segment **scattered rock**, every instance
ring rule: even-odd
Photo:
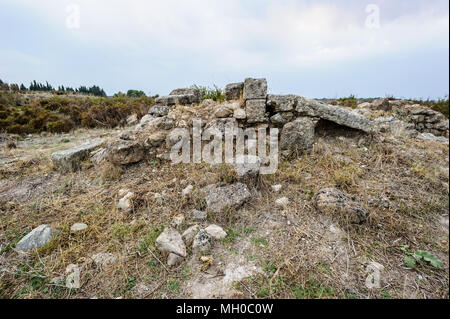
[[[128,141],[118,140],[109,144],[107,148],[107,155],[108,161],[116,165],[123,165],[135,163],[140,162],[144,158],[145,154],[145,148],[139,142],[133,141]]]
[[[167,116],[170,110],[171,109],[167,106],[161,106],[155,105],[149,109],[148,113],[154,116],[159,117]]]
[[[78,289],[81,287],[80,280],[80,270],[77,264],[71,264],[67,266],[66,270],[66,274],[68,274],[66,278],[66,288],[71,289]]]
[[[167,264],[171,267],[172,267],[176,266],[182,262],[184,258],[180,256],[173,253],[170,253],[167,260]]]
[[[173,253],[182,257],[186,257],[186,247],[180,234],[175,229],[171,228],[166,228],[156,240],[156,245],[160,251],[171,253]]]
[[[392,106],[387,98],[381,98],[383,99],[378,99],[372,102],[370,106],[371,109],[374,110],[390,111],[392,110]]]
[[[195,225],[190,227],[182,234],[182,238],[186,245],[191,245],[193,240],[194,240],[195,235],[200,231],[200,227],[199,225]]]
[[[118,197],[119,199],[122,198],[129,193],[129,190],[127,189],[120,189],[118,192]]]
[[[193,210],[191,213],[191,215],[190,219],[193,221],[197,221],[199,222],[206,221],[207,217],[207,213],[202,211],[197,210]]]
[[[151,115],[147,114],[141,118],[139,125],[137,125],[136,129],[141,129],[151,127],[156,127],[162,123],[163,122],[163,118],[158,117],[154,117]]]
[[[372,103],[366,102],[364,102],[357,105],[358,110],[359,109],[370,108],[371,104]]]
[[[370,274],[367,276],[365,284],[368,289],[377,289],[381,288],[380,282],[381,276],[382,278],[381,273],[384,271],[385,267],[379,263],[373,261],[371,262],[370,262],[366,269],[366,272]],[[375,271],[376,275],[373,274]]]
[[[208,194],[205,199],[207,204],[207,208],[214,212],[218,213],[223,211],[228,208],[238,208],[251,197],[251,195],[246,185],[241,183],[236,183],[236,184],[220,187],[213,187]]]
[[[54,229],[48,225],[40,225],[34,229],[19,241],[16,245],[16,250],[21,251],[27,251],[44,246],[46,244],[58,234],[58,231]]]
[[[220,107],[214,112],[214,116],[217,118],[228,118],[234,112],[227,107]]]
[[[226,101],[233,100],[237,100],[241,98],[243,93],[244,85],[244,83],[243,82],[239,82],[237,83],[233,83],[226,85],[225,90]]]
[[[449,139],[441,136],[436,136],[431,133],[421,133],[417,135],[417,138],[422,139],[420,140],[431,141],[436,142],[444,144],[449,144]]]
[[[136,298],[141,299],[147,297],[152,291],[151,287],[148,286],[142,283],[138,283],[133,289],[133,294]]]
[[[276,193],[280,191],[282,187],[282,185],[272,185],[271,187],[273,192],[277,192]]]
[[[138,121],[138,119],[137,114],[133,114],[129,116],[126,120],[127,124],[129,125],[133,125],[137,123]]]
[[[132,200],[134,197],[134,193],[130,192],[127,192],[125,195],[122,194],[124,193],[119,191],[119,197],[120,198],[117,207],[121,210],[128,212],[132,211],[133,207]],[[121,195],[123,195],[123,196],[120,196]]]
[[[111,253],[97,253],[92,256],[92,259],[97,266],[106,266],[115,263],[117,259],[117,256]]]
[[[243,120],[247,118],[246,111],[243,109],[238,109],[234,110],[234,115],[233,113],[234,118],[239,120]]]
[[[258,156],[250,155],[240,155],[235,158],[234,168],[236,172],[237,176],[240,181],[249,182],[253,184],[256,184],[260,171],[261,161]]]
[[[361,203],[357,201],[352,197],[336,189],[332,188],[325,188],[320,190],[315,196],[314,202],[317,208],[321,213],[330,214],[337,214],[347,219],[352,223],[360,224],[365,222],[367,220],[368,214],[366,210],[362,207]]]
[[[395,117],[391,116],[392,117],[381,117],[374,119],[374,123],[386,123],[391,122],[395,120]]]
[[[157,131],[159,132],[152,133],[146,140],[145,144],[150,148],[155,147],[159,147],[165,142],[167,134],[163,131]]]
[[[184,223],[185,219],[184,215],[183,214],[179,214],[179,215],[174,216],[171,223],[172,227],[177,228],[181,226]]]
[[[443,230],[448,234],[449,232],[449,216],[440,216],[439,221],[439,222],[441,225]]]
[[[212,99],[206,99],[204,100],[200,103],[201,107],[210,107],[215,104],[215,101]]]
[[[286,197],[281,198],[277,199],[275,203],[276,203],[276,205],[280,207],[285,208],[289,205],[289,199]]]
[[[194,238],[193,245],[192,247],[194,252],[197,252],[204,253],[210,250],[211,246],[211,235],[205,230],[200,230]]]
[[[86,228],[87,230],[88,225],[87,225],[83,223],[76,223],[72,225],[70,230],[71,230],[72,233],[80,232],[85,230]]]
[[[224,239],[227,235],[227,234],[220,226],[214,225],[209,225],[205,230],[211,237],[217,240]]]
[[[91,151],[95,150],[95,149],[100,147],[105,141],[104,139],[96,139],[87,142],[81,145],[74,147],[70,149],[56,152],[51,155],[51,159],[55,168],[59,171],[64,173],[67,172],[72,172],[80,169],[81,162],[87,159]]]
[[[119,139],[129,141],[127,140],[132,140],[135,138],[129,133],[131,132],[126,131],[121,133],[120,132]]]
[[[183,197],[185,197],[191,194],[193,189],[193,186],[192,185],[188,185],[187,187],[183,189],[182,194]]]

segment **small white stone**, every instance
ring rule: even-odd
[[[129,190],[127,189],[120,189],[118,193],[118,195],[119,199],[124,197],[125,195],[129,193]]]
[[[186,257],[186,247],[180,234],[174,229],[166,228],[156,240],[155,242],[158,249],[163,252],[173,253],[180,256]]]
[[[87,225],[83,223],[77,223],[72,225],[70,230],[72,231],[70,232],[76,233],[74,232],[79,232],[84,230],[87,229],[88,225]]]
[[[177,227],[181,226],[184,223],[185,219],[184,215],[181,214],[179,215],[174,216],[172,222],[172,226],[176,228]]]
[[[280,191],[282,187],[282,185],[278,184],[280,185],[274,185],[271,187],[273,192],[277,192],[276,193]]]
[[[111,264],[113,264],[117,259],[117,258],[114,254],[110,253],[97,253],[92,256],[92,258],[94,262],[97,266],[105,266]]]
[[[341,230],[337,227],[335,225],[331,224],[329,228],[330,232],[334,234],[340,234],[341,232]]]
[[[127,193],[127,194],[120,199],[118,204],[118,208],[124,211],[130,211],[132,208],[132,204],[131,200],[134,196],[134,193],[130,192]]]
[[[276,203],[276,205],[280,207],[284,207],[288,206],[289,202],[289,199],[286,197],[282,197],[284,198],[277,199],[275,203]]]
[[[234,118],[239,119],[246,119],[246,113],[244,109],[237,109],[235,110],[234,111]]]
[[[78,289],[81,287],[80,280],[80,270],[77,264],[71,264],[67,266],[66,270],[66,274],[68,274],[66,278],[66,287],[70,289]]]
[[[200,231],[200,227],[199,225],[195,225],[190,227],[182,234],[182,238],[184,242],[188,245],[190,245],[194,239],[195,235]]]
[[[193,188],[193,186],[192,185],[188,185],[184,190],[183,188],[182,195],[183,196],[187,196],[192,192]]]
[[[207,213],[202,211],[197,210],[193,210],[191,213],[190,219],[197,222],[201,221],[205,221],[207,218]]]
[[[215,239],[222,239],[226,237],[227,235],[227,234],[220,226],[214,225],[210,225],[204,230]]]

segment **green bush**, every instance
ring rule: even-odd
[[[193,85],[192,88],[196,88],[201,90],[202,94],[202,100],[211,99],[218,102],[223,102],[225,99],[225,93],[219,88],[215,85],[214,84],[213,88],[202,86]]]
[[[55,133],[60,133],[67,132],[74,128],[74,123],[70,119],[66,119],[65,118],[52,122],[50,122],[46,124],[46,129],[48,132]]]

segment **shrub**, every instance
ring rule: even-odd
[[[338,99],[337,104],[341,106],[349,107],[354,109],[357,108],[358,102],[355,95],[351,95],[348,97],[346,97]]]
[[[70,119],[62,118],[62,119],[52,122],[47,123],[46,125],[46,129],[48,132],[55,133],[60,133],[67,132],[74,128],[74,123]]]
[[[112,128],[124,124],[127,117],[132,114],[137,114],[139,118],[146,114],[150,106],[154,105],[154,99],[144,96],[138,98],[118,97],[114,98],[96,97],[82,97],[54,96],[49,98],[34,100],[21,107],[22,101],[19,94],[15,95],[11,92],[1,92],[0,97],[0,130],[4,130],[10,133],[21,134],[38,133],[44,131],[59,133],[67,132],[77,127],[83,126],[88,128],[103,127]]]
[[[215,85],[214,84],[213,88],[202,86],[193,85],[192,88],[196,88],[201,90],[202,94],[202,100],[211,99],[218,102],[222,102],[225,101],[225,93],[219,88]]]
[[[145,95],[146,94],[142,91],[138,90],[128,90],[127,92],[127,96],[133,98],[137,98]]]

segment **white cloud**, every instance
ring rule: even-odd
[[[160,73],[170,69],[170,77],[178,69],[188,72],[201,68],[198,72],[204,74],[219,72],[230,74],[249,74],[271,70],[275,72],[311,69],[326,69],[330,66],[362,60],[368,63],[375,57],[386,56],[401,56],[408,52],[418,52],[423,48],[433,47],[448,51],[449,21],[448,2],[441,0],[413,0],[403,1],[371,0],[366,3],[354,0],[343,1],[245,0],[167,0],[163,1],[145,0],[63,0],[56,2],[52,0],[5,0],[22,7],[25,15],[30,11],[41,16],[43,21],[84,49],[111,56],[111,61],[119,61],[122,69],[130,68],[131,61],[120,61],[119,56],[133,57],[141,64],[149,61],[147,68],[159,69]],[[365,26],[367,16],[366,5],[371,2],[380,4],[380,29],[370,29]],[[66,6],[72,3],[78,4],[80,8],[80,29],[65,28]]]
[[[448,30],[449,20],[448,9],[439,11],[431,5],[428,10],[410,11],[404,15],[400,10],[397,16],[388,20],[384,17],[388,14],[381,9],[381,28],[373,30],[366,28],[364,23],[366,18],[365,6],[355,6],[349,11],[348,6],[325,3],[304,4],[290,1],[270,1],[266,4],[255,1],[253,7],[265,6],[254,13],[248,5],[244,8],[241,2],[236,0],[222,1],[207,1],[201,0],[183,1],[167,0],[163,2],[138,0],[122,1],[115,0],[101,1],[79,0],[61,2],[57,5],[51,0],[32,1],[22,0],[18,2],[51,18],[55,24],[61,24],[65,18],[65,6],[70,3],[79,3],[81,15],[81,29],[76,31],[66,30],[69,35],[76,37],[80,41],[89,41],[137,50],[157,50],[157,46],[162,46],[166,49],[197,53],[207,56],[213,55],[238,67],[260,63],[265,65],[278,64],[282,61],[292,66],[300,66],[333,62],[374,55],[436,42],[442,42],[448,46]]]

